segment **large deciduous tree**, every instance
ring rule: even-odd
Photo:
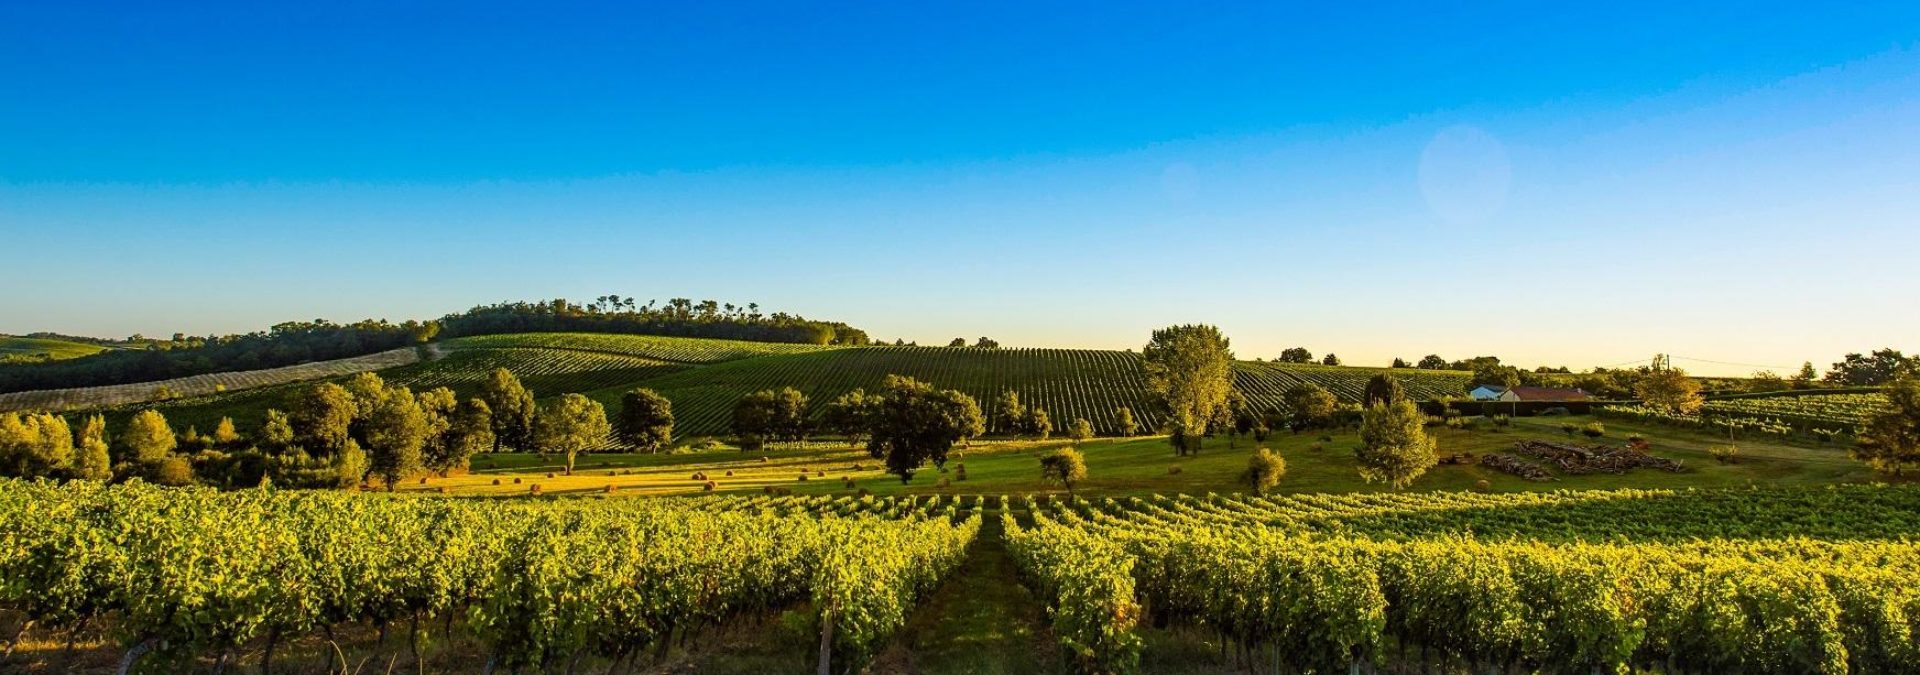
[[[0,413],[0,475],[27,478],[64,476],[73,469],[74,462],[74,435],[68,423],[60,416],[42,413],[34,414]]]
[[[639,388],[627,392],[622,396],[620,409],[615,426],[615,433],[619,440],[639,452],[657,453],[665,449],[671,444],[675,421],[670,400],[651,389]]]
[[[487,405],[491,413],[492,430],[494,437],[493,449],[497,451],[502,447],[525,451],[532,445],[536,410],[534,394],[522,385],[518,378],[505,368],[496,368],[482,385],[480,397]]]
[[[1883,391],[1890,405],[1869,417],[1858,438],[1857,445],[1851,452],[1853,457],[1866,463],[1877,471],[1897,477],[1909,470],[1920,466],[1920,380],[1912,376],[1900,376]]]
[[[1231,375],[1232,354],[1229,341],[1215,326],[1195,324],[1170,327],[1154,331],[1142,353],[1151,386],[1168,410],[1179,451],[1184,454],[1197,452],[1200,439],[1225,406],[1232,386]]]
[[[1825,377],[1826,381],[1840,386],[1875,386],[1891,382],[1901,377],[1920,376],[1920,357],[1907,357],[1897,350],[1887,348],[1873,351],[1866,356],[1856,353],[1847,354],[1842,361],[1834,363]]]
[[[1303,347],[1292,347],[1282,351],[1275,361],[1285,363],[1297,363],[1304,364],[1313,362],[1314,358],[1311,352]]]
[[[578,453],[598,447],[612,431],[601,404],[581,394],[569,393],[554,401],[540,407],[536,425],[536,441],[543,451],[562,453],[566,458],[566,474],[572,475]]]
[[[871,432],[867,447],[871,456],[885,461],[888,472],[899,476],[904,484],[909,482],[914,472],[929,462],[939,466],[944,464],[954,445],[978,433],[983,425],[978,404],[969,396],[956,390],[937,390],[932,386],[909,377],[888,375],[873,412]]]
[[[322,383],[306,390],[295,403],[290,421],[297,442],[309,451],[329,455],[340,452],[350,438],[351,427],[357,408],[352,396],[344,387],[334,383]]]
[[[361,433],[369,456],[371,472],[381,477],[389,491],[393,491],[401,479],[418,473],[424,467],[422,450],[431,432],[428,416],[413,393],[407,387],[396,385],[385,389],[366,411]]]
[[[1421,359],[1416,365],[1417,368],[1431,370],[1445,370],[1449,368],[1450,364],[1447,360],[1435,354],[1429,354]]]
[[[1363,415],[1360,433],[1362,445],[1354,451],[1361,477],[1368,482],[1385,482],[1396,488],[1404,488],[1437,463],[1433,441],[1424,431],[1425,417],[1412,401],[1402,400],[1392,403],[1377,403],[1368,407]]]

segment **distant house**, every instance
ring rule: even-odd
[[[1509,391],[1506,387],[1495,385],[1482,385],[1470,391],[1470,397],[1476,401],[1486,401],[1507,400],[1502,398]]]
[[[1591,400],[1591,396],[1582,389],[1575,388],[1571,389],[1522,386],[1508,388],[1495,385],[1483,385],[1472,390],[1469,395],[1476,401],[1496,401],[1509,402],[1532,401],[1582,401]]]

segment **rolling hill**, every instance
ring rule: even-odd
[[[53,339],[7,336],[0,336],[0,360],[11,358],[26,358],[52,360],[61,360],[86,356],[106,350],[107,346]]]
[[[995,349],[897,346],[829,347],[668,337],[597,334],[537,333],[453,339],[435,345],[439,358],[377,370],[384,378],[418,388],[444,386],[468,396],[492,368],[503,367],[515,372],[542,399],[565,393],[584,393],[613,409],[623,392],[640,386],[657,390],[674,402],[680,438],[726,434],[731,407],[741,397],[756,390],[790,386],[805,392],[817,406],[855,388],[877,389],[889,373],[906,375],[973,395],[991,418],[995,398],[1008,388],[1020,393],[1024,402],[1047,410],[1059,430],[1075,418],[1087,418],[1100,435],[1118,434],[1117,408],[1132,407],[1142,430],[1154,428],[1160,420],[1153,414],[1145,369],[1139,355],[1125,351],[1062,349]],[[1240,361],[1234,368],[1235,385],[1257,406],[1277,409],[1281,393],[1298,382],[1319,383],[1346,401],[1357,401],[1368,378],[1387,369]],[[244,392],[231,387],[222,392],[157,405],[178,426],[210,427],[222,416],[232,416],[242,429],[254,428],[266,407],[287,407],[287,399],[308,383],[273,383]],[[1468,373],[1401,369],[1392,371],[1416,398],[1463,392]],[[114,402],[116,417],[131,413],[141,402]]]

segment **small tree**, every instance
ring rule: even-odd
[[[1084,418],[1076,418],[1069,424],[1068,437],[1075,442],[1083,442],[1094,437],[1094,432],[1090,422]]]
[[[218,422],[214,430],[208,439],[216,448],[231,449],[241,444],[242,438],[238,433],[231,418],[223,416]]]
[[[1366,384],[1362,402],[1362,406],[1368,406],[1378,403],[1393,403],[1407,398],[1405,391],[1398,379],[1386,373],[1379,373],[1370,378]]]
[[[1313,362],[1314,358],[1311,352],[1303,347],[1292,347],[1282,351],[1279,357],[1274,360],[1284,363],[1297,363],[1304,364]]]
[[[1079,482],[1086,477],[1087,471],[1082,454],[1072,447],[1058,449],[1040,458],[1042,479],[1060,484],[1071,494],[1075,483]]]
[[[74,477],[83,480],[106,480],[112,477],[112,461],[106,436],[106,423],[103,415],[96,414],[86,418],[76,440]]]
[[[1049,438],[1053,429],[1049,414],[1043,409],[1036,407],[1032,407],[1027,410],[1027,414],[1022,425],[1023,431],[1026,435],[1039,440],[1045,440]]]
[[[1857,446],[1850,451],[1852,457],[1867,464],[1876,471],[1898,477],[1910,469],[1920,465],[1920,380],[1910,376],[1901,376],[1892,382],[1883,392],[1889,403],[1887,407],[1869,417],[1857,439]]]
[[[1386,482],[1397,489],[1404,488],[1437,463],[1433,442],[1424,431],[1425,417],[1411,401],[1404,400],[1391,404],[1374,404],[1365,410],[1360,432],[1362,446],[1355,451],[1361,477],[1368,482]]]
[[[1005,391],[996,398],[994,416],[992,426],[999,431],[1011,435],[1021,435],[1024,431],[1027,418],[1026,410],[1017,392],[1010,389]]]
[[[1283,393],[1282,400],[1288,410],[1291,426],[1296,430],[1324,427],[1331,423],[1339,400],[1330,392],[1316,383],[1302,382],[1293,386]]]
[[[269,409],[265,411],[264,418],[259,434],[260,446],[271,452],[282,452],[292,445],[295,439],[295,433],[287,414],[277,409]]]
[[[1788,389],[1789,385],[1786,380],[1769,370],[1761,370],[1753,373],[1747,383],[1747,391],[1757,393],[1781,391]]]
[[[396,385],[385,392],[367,415],[364,432],[372,472],[379,475],[385,482],[388,491],[393,491],[401,480],[422,470],[424,466],[423,449],[431,432],[428,416],[410,390],[403,386]]]
[[[1138,425],[1134,415],[1133,410],[1129,407],[1121,407],[1116,410],[1116,415],[1118,419],[1118,428],[1122,437],[1133,437],[1138,431]]]
[[[777,407],[772,390],[762,390],[743,396],[733,407],[730,418],[730,426],[742,452],[758,450],[775,434]]]
[[[146,409],[135,414],[118,438],[122,449],[123,461],[151,464],[170,456],[177,444],[177,439],[164,417],[158,410]]]
[[[357,412],[357,406],[351,394],[343,387],[334,383],[322,383],[306,390],[294,405],[290,424],[297,442],[308,450],[331,455],[343,449],[350,438],[351,425]]]
[[[1791,381],[1791,388],[1798,390],[1811,389],[1819,378],[1818,374],[1811,362],[1803,362],[1803,366],[1800,369],[1793,377]]]
[[[966,339],[957,337],[951,340],[947,346],[950,348],[956,348],[967,347]]]
[[[1673,368],[1664,368],[1645,374],[1634,387],[1635,393],[1646,404],[1680,414],[1692,414],[1699,410],[1704,402],[1700,394],[1700,385],[1682,370]]]
[[[1286,462],[1281,455],[1263,447],[1256,450],[1250,458],[1248,467],[1243,475],[1243,481],[1247,482],[1256,495],[1262,495],[1267,490],[1277,485],[1286,473]]]
[[[671,444],[675,421],[670,400],[650,389],[640,388],[629,391],[623,395],[615,429],[619,440],[639,452],[657,453]]]
[[[1401,358],[1397,357],[1394,358],[1389,367],[1392,369],[1406,369],[1412,367],[1410,363]]]
[[[1416,368],[1430,370],[1444,370],[1449,369],[1450,364],[1446,359],[1434,354],[1429,354],[1421,359],[1416,365]]]
[[[567,475],[572,475],[578,454],[601,445],[612,431],[601,404],[581,394],[570,393],[540,408],[536,421],[536,440],[543,450],[562,453],[565,457]]]
[[[442,437],[430,446],[432,450],[425,458],[427,468],[445,477],[455,470],[463,470],[468,467],[473,456],[493,446],[494,442],[490,409],[483,399],[470,398],[456,406]]]
[[[1000,345],[997,341],[982,335],[975,344],[975,348],[990,349],[998,349]]]
[[[528,450],[533,444],[534,424],[537,411],[534,394],[524,386],[513,373],[504,368],[496,368],[482,385],[479,398],[486,403],[491,413],[491,421],[494,440],[493,449],[497,452],[502,446],[517,450]]]
[[[1336,354],[1330,352],[1322,359],[1321,364],[1329,366],[1339,366],[1343,364]]]

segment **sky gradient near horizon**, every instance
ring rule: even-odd
[[[988,335],[1009,346],[1139,347],[1152,328],[1191,321],[1220,324],[1246,359],[1300,344],[1356,364],[1494,353],[1518,365],[1610,366],[1668,351],[1695,373],[1738,374],[1888,346],[1920,352],[1920,3],[1608,4],[1604,9],[1493,3],[1462,9],[1167,3],[527,3],[336,2],[289,8],[225,1],[179,6],[79,2],[0,4],[0,309],[0,332],[54,331],[102,336],[237,333],[292,319],[428,318],[496,300],[704,297],[841,321],[924,344]]]

